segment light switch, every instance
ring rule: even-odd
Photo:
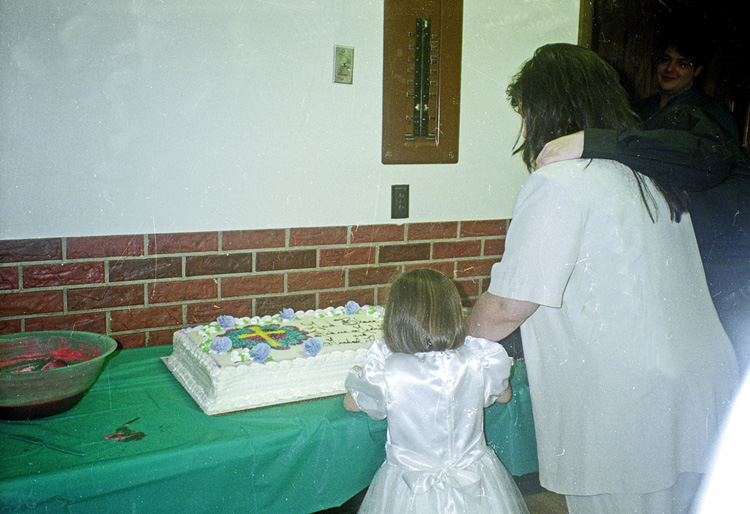
[[[352,84],[353,80],[353,70],[354,48],[352,47],[340,46],[336,45],[334,51],[334,83]]]

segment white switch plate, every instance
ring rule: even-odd
[[[353,47],[349,47],[336,45],[334,48],[334,83],[352,84],[353,80],[353,71],[354,49]]]

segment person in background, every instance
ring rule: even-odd
[[[691,30],[682,24],[688,22],[677,22],[675,27],[669,29],[662,45],[662,50],[656,62],[657,93],[636,103],[636,112],[643,121],[647,120],[661,109],[671,106],[682,105],[691,105],[699,109],[717,124],[732,141],[739,144],[739,133],[736,122],[728,108],[720,102],[698,90],[694,82],[701,73],[709,58],[709,45],[702,41],[696,30]]]
[[[538,447],[540,485],[565,496],[570,514],[687,513],[700,481],[713,441],[738,379],[736,357],[711,303],[683,192],[650,179],[617,162],[595,159],[556,162],[533,171],[517,195],[502,261],[493,266],[488,291],[482,294],[469,314],[468,334],[496,341],[521,326]],[[523,141],[518,148],[530,172],[545,142],[589,128],[625,130],[637,124],[615,70],[590,50],[566,43],[541,46],[508,86],[508,97],[523,119]]]
[[[401,275],[393,283],[389,291],[383,325],[384,341],[376,340],[369,350],[363,367],[354,367],[344,383],[348,391],[343,406],[351,412],[365,411],[373,419],[388,419],[386,460],[376,474],[360,507],[359,513],[414,513],[517,514],[528,513],[522,496],[511,476],[484,440],[483,408],[495,402],[508,403],[512,395],[509,383],[511,360],[500,344],[465,336],[465,323],[458,290],[448,278],[433,269],[418,269]]]

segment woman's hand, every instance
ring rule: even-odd
[[[581,158],[584,145],[584,132],[580,131],[575,133],[560,137],[545,144],[538,156],[535,163],[537,169],[545,165],[555,162],[572,159]]]

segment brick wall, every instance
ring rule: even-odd
[[[343,305],[350,299],[362,304],[384,304],[388,282],[395,273],[417,267],[431,267],[454,279],[467,306],[488,286],[490,269],[503,253],[507,220],[396,224],[165,234],[149,234],[0,241],[0,334],[44,330],[81,330],[109,334],[125,348],[171,344],[174,330],[213,320],[221,314],[245,316],[272,314],[286,307],[305,310]]]

